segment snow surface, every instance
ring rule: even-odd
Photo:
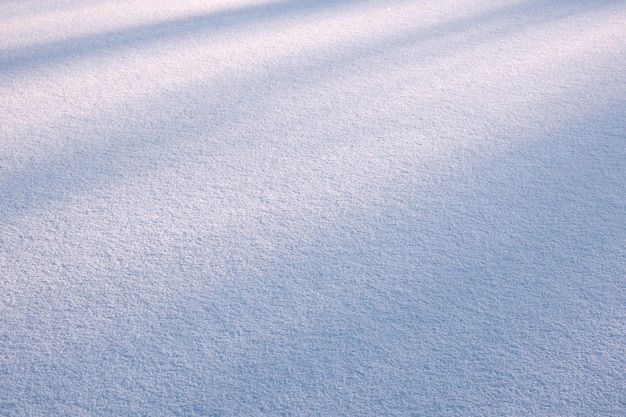
[[[0,0],[0,416],[625,416],[626,410],[626,5],[625,1],[506,0],[368,1],[161,0]]]

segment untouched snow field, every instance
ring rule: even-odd
[[[626,1],[511,0],[267,1],[244,0],[0,0],[0,416],[626,416]]]

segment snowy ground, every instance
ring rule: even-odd
[[[626,5],[625,1],[507,0],[271,1],[241,0],[0,0],[0,416],[626,416]]]

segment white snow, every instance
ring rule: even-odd
[[[336,0],[102,1],[0,0],[0,416],[626,416],[626,3],[619,1],[512,0],[374,1]]]

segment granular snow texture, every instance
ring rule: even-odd
[[[626,416],[626,3],[622,1],[508,0],[323,0],[180,0],[0,0],[0,416]]]

